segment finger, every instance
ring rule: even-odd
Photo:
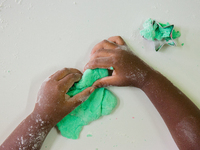
[[[119,36],[112,36],[114,37],[110,37],[108,40],[113,42],[119,45],[126,45],[125,41]]]
[[[103,68],[110,68],[111,66],[114,67],[114,58],[112,57],[99,57],[101,58],[97,58],[88,62],[84,68],[84,70],[88,69]]]
[[[106,57],[112,57],[114,55],[115,51],[108,49],[99,49],[101,50],[97,50],[91,57],[89,61],[89,62],[92,61],[93,61],[98,58],[101,57],[101,58]],[[88,65],[86,64],[83,70],[84,73],[87,68],[86,66]]]
[[[113,49],[117,48],[117,45],[116,44],[111,42],[107,40],[103,40],[103,41],[94,46],[94,47],[91,52],[91,56],[92,55],[98,50],[101,49]]]
[[[69,74],[59,81],[59,83],[60,89],[64,90],[66,93],[68,91],[70,87],[72,87],[73,84],[81,79],[82,74],[78,73],[71,73]]]
[[[109,77],[105,77],[96,81],[92,86],[96,89],[97,88],[111,86],[118,86],[122,85],[122,81],[120,80],[118,76],[107,76]]]
[[[100,49],[98,50],[91,56],[90,60],[92,60],[99,57],[108,57],[112,56],[115,52],[114,50],[108,49]]]
[[[82,73],[78,70],[73,68],[63,68],[63,69],[58,71],[49,77],[51,78],[51,79],[59,81],[60,80],[66,76],[71,73],[80,73],[80,74]]]
[[[75,108],[76,107],[88,99],[91,93],[95,90],[94,87],[90,87],[81,92],[77,94],[68,100],[66,105],[67,105],[71,106]]]

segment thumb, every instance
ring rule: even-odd
[[[77,94],[71,98],[67,101],[67,105],[69,105],[73,107],[77,107],[78,106],[82,103],[87,100],[93,91],[95,90],[94,87],[90,87]]]
[[[107,76],[109,77],[105,77],[96,81],[93,85],[94,88],[95,86],[95,90],[97,88],[111,86],[120,86],[121,84],[121,80],[116,76]]]

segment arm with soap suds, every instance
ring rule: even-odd
[[[46,137],[50,131],[57,123],[85,100],[87,99],[89,95],[93,92],[94,88],[90,87],[86,89],[82,92],[78,94],[71,98],[66,94],[70,87],[76,82],[80,80],[82,75],[81,72],[75,69],[69,69],[65,68],[65,69],[60,70],[54,74],[44,81],[39,91],[38,95],[37,102],[33,111],[25,120],[21,122],[18,126],[4,142],[0,147],[0,150],[12,150],[10,149],[17,150],[39,150],[41,147]]]
[[[85,70],[89,68],[91,69],[100,68],[108,68],[113,67],[114,69],[111,76],[107,77],[101,79],[96,81],[93,85],[94,88],[109,86],[134,86],[140,88],[149,98],[162,117],[168,128],[173,138],[180,150],[196,150],[200,148],[200,111],[198,107],[183,93],[175,86],[165,77],[161,74],[153,69],[134,54],[129,49],[124,41],[121,37],[112,37],[107,40],[102,41],[94,47],[91,53],[90,60],[85,67]]]

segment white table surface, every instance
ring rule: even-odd
[[[114,35],[118,35],[122,36],[135,53],[155,69],[158,70],[174,83],[179,88],[200,108],[200,88],[199,90],[200,81],[199,77],[200,71],[200,51],[199,46],[200,26],[200,0],[152,0],[150,1],[144,0],[39,0],[0,0],[0,105],[0,142],[1,144],[14,129],[33,109],[39,87],[45,78],[63,67],[75,67],[81,70],[89,59],[89,53],[94,45],[102,40]],[[178,149],[161,117],[148,98],[141,90],[131,87],[112,87],[108,88],[118,97],[118,106],[112,114],[101,118],[84,127],[78,140],[72,140],[64,138],[53,128],[43,145],[42,150],[120,150],[124,149],[129,150],[176,150]],[[144,21],[149,18],[155,19],[160,22],[174,24],[176,29],[180,31],[182,35],[177,41],[178,47],[165,46],[160,52],[155,52],[153,43],[146,41],[140,37],[139,32]],[[93,135],[92,137],[86,137],[89,133]],[[184,46],[180,45],[185,42]]]

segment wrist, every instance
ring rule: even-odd
[[[151,68],[151,69],[148,70],[146,74],[142,83],[139,88],[144,91],[145,88],[156,78],[157,78],[158,74],[160,74],[160,73]]]
[[[151,69],[153,70],[149,72],[146,78],[144,83],[143,84],[140,89],[144,91],[144,92],[151,87],[152,87],[153,84],[158,81],[158,79],[162,76],[158,71]]]

